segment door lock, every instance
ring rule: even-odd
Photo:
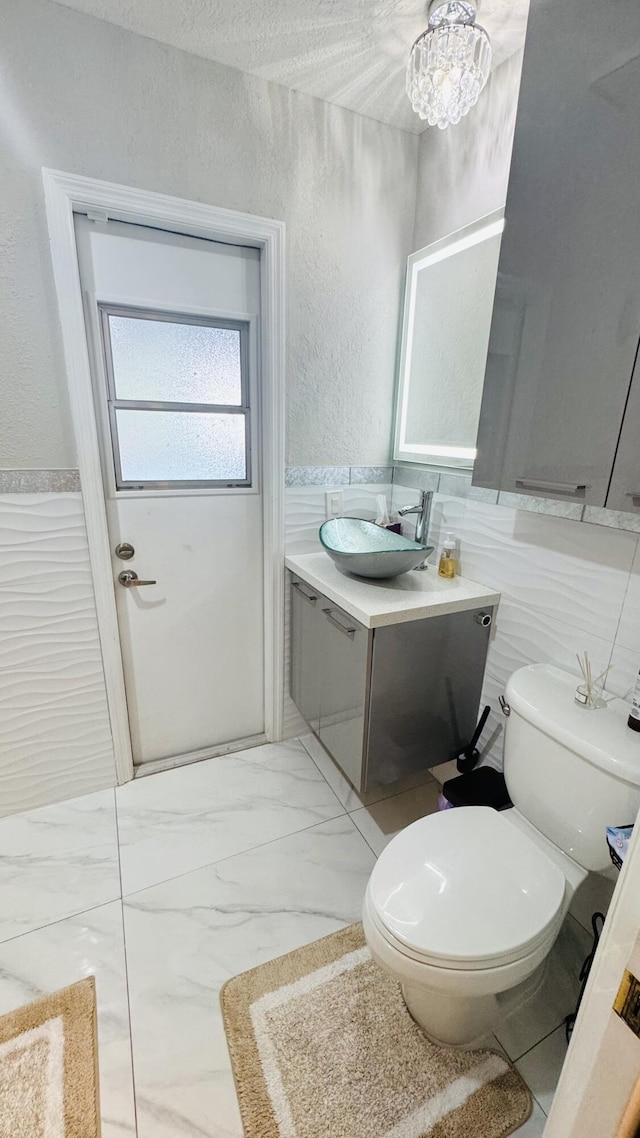
[[[120,559],[127,561],[133,558],[135,553],[134,547],[128,542],[119,543],[115,548],[115,555]]]

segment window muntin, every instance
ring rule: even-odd
[[[131,490],[251,486],[251,428],[249,392],[247,323],[100,305],[107,380],[107,398],[116,490]]]

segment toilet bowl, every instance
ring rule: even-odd
[[[567,858],[566,874],[558,856],[552,856],[516,822],[486,807],[470,807],[460,811],[445,811],[419,820],[398,835],[380,856],[369,882],[362,913],[365,936],[373,958],[400,983],[407,1008],[432,1041],[449,1046],[471,1047],[495,1025],[501,1014],[500,996],[520,990],[529,994],[533,986],[529,982],[541,969],[562,925],[573,891],[585,873]]]
[[[530,665],[511,675],[506,690],[508,703],[504,745],[505,777],[514,806],[500,813],[488,807],[464,807],[422,817],[393,838],[376,863],[366,891],[363,913],[364,933],[373,958],[400,984],[409,1011],[432,1041],[450,1046],[470,1047],[493,1028],[506,1009],[510,1012],[535,991],[573,896],[589,871],[603,872],[609,863],[605,839],[606,826],[635,818],[640,806],[640,769],[636,740],[626,726],[628,710],[623,700],[611,699],[602,710],[586,711],[574,702],[576,678],[550,665]]]

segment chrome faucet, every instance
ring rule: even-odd
[[[402,517],[412,514],[419,514],[416,525],[415,539],[418,544],[427,546],[428,542],[428,534],[433,495],[433,491],[422,490],[421,492],[420,503],[414,506],[409,506],[399,509],[398,513]],[[429,567],[426,559],[416,568],[419,570],[425,570]]]

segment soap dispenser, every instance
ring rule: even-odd
[[[457,572],[456,543],[455,535],[452,533],[447,533],[443,545],[438,568],[438,574],[442,577],[450,579],[455,577]]]

